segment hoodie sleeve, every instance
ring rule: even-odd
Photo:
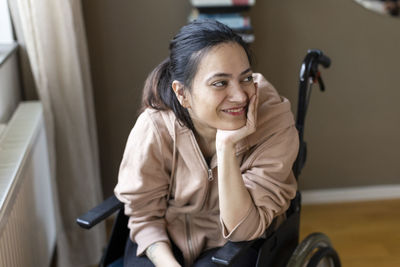
[[[250,206],[247,214],[231,232],[227,231],[223,223],[223,233],[224,237],[232,241],[252,240],[262,236],[275,217],[284,213],[290,204],[290,200],[294,198],[297,188],[297,184],[291,169],[293,163],[297,155],[298,143],[297,130],[292,126],[280,131],[272,136],[266,141],[258,146],[252,153],[251,162],[242,175],[245,184],[253,200],[253,205]]]
[[[169,174],[165,167],[164,160],[166,153],[163,149],[162,142],[160,135],[149,114],[145,111],[139,117],[129,136],[125,149],[120,167],[118,179],[118,183],[114,190],[115,194],[119,200],[125,204],[125,213],[129,218],[128,226],[130,230],[130,238],[138,244],[137,255],[143,254],[149,245],[159,241],[169,242],[164,217],[167,205],[166,200],[166,196],[168,192]]]

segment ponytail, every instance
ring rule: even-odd
[[[158,65],[148,76],[145,82],[142,99],[141,110],[139,111],[143,112],[147,108],[152,108],[158,110],[172,110],[175,114],[179,121],[181,123],[190,129],[194,131],[194,127],[188,111],[183,107],[181,105],[177,99],[171,85],[172,81],[169,69],[170,65],[170,60],[171,59],[167,58]]]
[[[167,108],[160,98],[158,90],[159,85],[163,84],[166,85],[169,83],[170,78],[168,72],[169,59],[167,58],[158,65],[148,76],[145,82],[143,91],[141,109],[141,113],[145,109],[150,107],[159,110],[166,110]]]

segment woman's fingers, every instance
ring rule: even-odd
[[[258,89],[255,83],[255,93],[252,97],[250,101],[249,106],[247,117],[247,121],[246,126],[250,128],[251,131],[255,131],[257,119],[258,107]]]
[[[257,83],[253,84],[255,85],[255,92],[256,98],[255,102],[256,100],[255,109],[255,122],[257,122],[258,109],[259,103],[259,90],[258,85]]]

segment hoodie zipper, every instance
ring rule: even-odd
[[[208,177],[208,181],[213,181],[214,177],[213,178],[212,170],[207,163],[201,150],[198,144],[194,135],[193,133],[192,137],[194,140],[196,150],[200,157],[204,167],[207,172]]]
[[[213,173],[212,174],[212,169],[208,168],[208,181],[210,181],[210,182],[214,180]]]
[[[198,146],[198,151],[200,154],[201,160],[202,158],[203,165],[207,171],[208,177],[208,181],[210,182],[214,180],[214,179],[213,175],[212,170],[207,163],[205,159],[203,154],[202,154],[200,149]]]
[[[187,260],[190,262],[194,259],[193,246],[191,234],[190,229],[191,231],[190,226],[189,215],[187,214],[185,214],[186,225],[187,239],[188,248],[189,252],[189,257],[191,257]]]
[[[194,260],[194,255],[193,242],[191,234],[191,229],[190,225],[189,214],[185,214],[186,227],[187,237],[187,241],[189,253],[189,257],[188,261],[191,262]],[[214,177],[213,176],[212,169],[208,167],[203,155],[201,153],[201,156],[203,160],[204,166],[206,167],[208,175],[208,180],[209,182],[213,181]],[[207,193],[204,199],[203,200],[203,205],[208,194],[208,190],[207,188]],[[206,185],[208,188],[208,183]]]
[[[203,165],[207,171],[208,175],[208,181],[213,181],[214,177],[213,178],[212,170],[207,163],[199,147],[198,148],[198,153],[199,153],[203,163]]]
[[[194,253],[193,242],[191,234],[191,229],[190,225],[189,214],[185,214],[185,221],[186,225],[185,226],[187,234],[187,244],[189,255],[189,259],[186,261],[191,262],[194,260]],[[195,142],[195,146],[197,150],[197,154],[198,152],[203,163],[204,168],[207,172],[207,178],[208,182],[210,182],[214,180],[212,169],[209,167],[197,143],[198,142]],[[208,192],[209,183],[206,183],[206,188],[207,186],[206,193],[203,200],[203,206],[206,198],[207,198]]]

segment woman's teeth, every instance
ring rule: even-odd
[[[243,110],[245,108],[243,107],[239,108],[231,109],[224,110],[227,112],[239,112]]]

